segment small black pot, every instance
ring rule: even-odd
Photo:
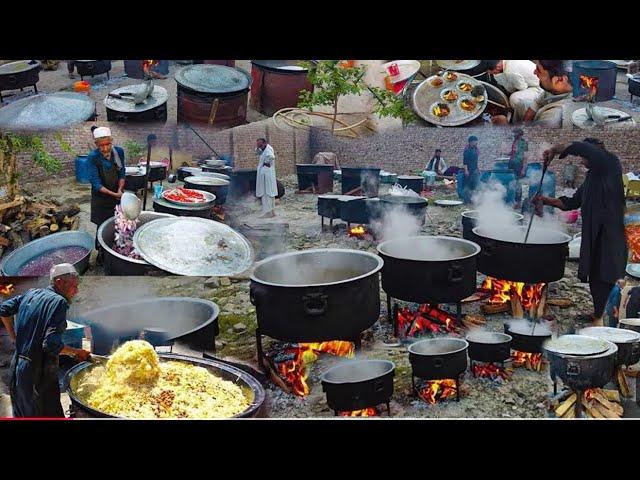
[[[320,379],[330,408],[336,412],[360,410],[389,402],[393,394],[394,386],[393,382],[395,367],[394,362],[383,360],[363,360],[359,361],[347,361],[326,371]]]
[[[422,340],[414,343],[409,346],[409,359],[412,367],[413,375],[422,379],[430,380],[447,379],[457,379],[467,368],[467,350],[470,344],[465,340],[453,338],[438,338]]]
[[[511,348],[518,351],[529,353],[541,353],[543,344],[552,337],[552,333],[545,327],[541,325],[533,325],[525,320],[519,320],[511,322],[504,322],[504,332],[512,337]]]
[[[509,335],[501,333],[481,331],[483,332],[471,332],[466,338],[469,345],[469,358],[474,361],[496,363],[503,362],[510,358],[510,353],[512,337]]]
[[[419,194],[422,192],[424,184],[424,178],[420,176],[398,176],[397,179],[399,185],[406,188],[410,189]]]

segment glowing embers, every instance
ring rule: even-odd
[[[597,93],[599,80],[597,77],[593,77],[585,75],[580,75],[579,78],[580,88],[588,90],[587,100],[592,101],[595,97]]]
[[[530,284],[526,284],[522,282],[515,282],[493,278],[488,276],[484,281],[480,290],[491,294],[487,301],[482,307],[483,313],[488,314],[506,312],[510,312],[516,318],[523,318],[525,313],[531,318],[538,318],[543,315],[546,304],[546,283]]]
[[[421,399],[430,404],[435,404],[439,402],[458,398],[458,385],[454,379],[440,379],[438,380],[421,380],[416,387],[417,394]]]
[[[525,368],[529,370],[540,372],[543,367],[543,357],[542,353],[533,353],[525,352],[514,350],[511,356],[512,365],[517,368]]]
[[[344,417],[375,417],[381,415],[376,407],[369,407],[369,408],[347,412],[340,412],[339,416]]]
[[[473,376],[477,378],[483,378],[493,380],[499,380],[506,381],[510,379],[513,372],[512,369],[493,363],[488,363],[472,362],[471,369]]]
[[[422,304],[415,312],[408,307],[402,307],[398,308],[397,319],[397,336],[401,338],[419,337],[427,333],[460,333],[460,328],[454,316],[439,308],[428,304]]]
[[[355,347],[352,342],[340,341],[329,341],[317,343],[288,343],[274,342],[266,354],[267,359],[273,371],[279,378],[281,382],[276,381],[284,390],[302,397],[309,395],[310,389],[307,383],[308,373],[307,366],[316,360],[321,352],[343,357],[352,358],[355,352]]]

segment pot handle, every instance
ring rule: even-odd
[[[448,270],[448,283],[458,283],[462,281],[464,277],[464,269],[462,265],[451,265]]]
[[[7,77],[7,80],[10,85],[16,85],[18,82],[18,77],[15,75],[11,75]]]
[[[575,376],[580,375],[581,371],[581,369],[580,364],[569,361],[567,364],[566,370],[566,374],[569,376]]]
[[[436,357],[433,361],[433,366],[436,368],[441,368],[444,364],[444,362],[442,358],[440,357]]]
[[[328,296],[320,292],[310,293],[302,296],[303,306],[305,314],[311,316],[318,316],[323,314],[326,312],[328,303]]]
[[[375,384],[375,391],[378,392],[382,391],[384,388],[384,381],[380,380]]]
[[[635,356],[640,350],[640,342],[635,342],[637,343],[632,344],[631,353]]]
[[[481,251],[484,256],[491,257],[493,254],[495,250],[495,241],[489,240],[484,240],[481,245]]]

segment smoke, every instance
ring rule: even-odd
[[[377,234],[378,238],[382,241],[400,238],[405,238],[418,235],[422,226],[420,220],[414,215],[408,212],[407,209],[400,205],[389,208],[385,208],[383,215],[380,219],[372,220],[371,226]]]

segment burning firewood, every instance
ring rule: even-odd
[[[615,419],[622,418],[624,409],[623,408],[619,401],[608,399],[615,397],[613,392],[618,393],[612,390],[605,390],[596,388],[586,390],[584,394],[584,404],[587,415],[592,418],[604,418]]]
[[[462,320],[463,325],[468,329],[476,328],[486,324],[486,320],[484,316],[477,314],[467,314]]]
[[[555,413],[557,417],[565,418],[565,414],[570,410],[574,410],[573,406],[574,406],[577,400],[577,394],[573,393],[561,405],[556,408]]]
[[[501,313],[506,313],[511,311],[511,307],[508,303],[500,304],[491,304],[487,303],[482,305],[481,308],[482,312],[486,315]]]
[[[623,369],[619,367],[616,370],[616,379],[620,392],[623,397],[630,397],[631,395],[630,389],[626,380]]]

